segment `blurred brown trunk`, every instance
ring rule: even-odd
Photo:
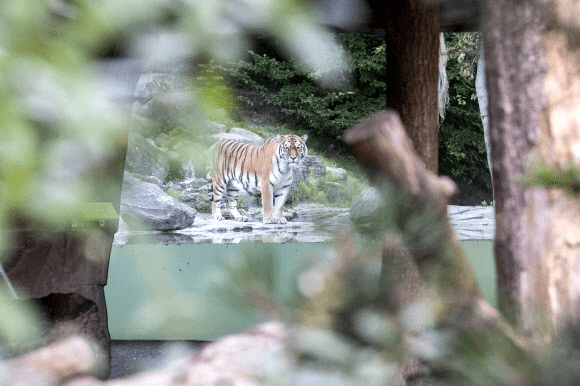
[[[436,174],[438,170],[438,71],[440,42],[439,37],[439,5],[425,5],[418,0],[390,1],[387,6],[387,72],[386,76],[387,90],[387,106],[399,112],[404,126],[414,145],[415,150],[426,165],[428,170]]]
[[[489,95],[490,130],[492,146],[493,178],[495,195],[496,225],[495,251],[498,279],[499,308],[506,318],[518,328],[519,332],[537,338],[549,338],[554,331],[570,318],[576,319],[577,300],[580,296],[580,268],[577,261],[580,250],[580,203],[565,194],[562,189],[537,187],[527,188],[520,183],[521,175],[526,172],[529,160],[537,160],[551,167],[580,166],[580,118],[576,112],[580,103],[580,63],[577,51],[569,51],[566,34],[556,18],[549,23],[541,18],[547,16],[545,4],[512,0],[491,0],[484,3],[483,24],[487,83]],[[575,13],[560,6],[560,0],[552,2],[566,16]]]

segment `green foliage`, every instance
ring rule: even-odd
[[[170,196],[176,199],[180,199],[178,198],[185,194],[185,191],[181,191],[177,190],[167,189],[166,193]]]
[[[574,197],[580,198],[580,169],[571,162],[564,168],[560,166],[550,167],[544,163],[539,161],[534,161],[528,168],[526,175],[522,178],[521,182],[525,185],[530,186],[541,186],[548,189],[553,188],[562,189],[570,195]]]
[[[346,181],[338,180],[328,177],[320,178],[310,177],[307,183],[301,181],[292,196],[292,204],[303,202],[311,202],[338,207],[350,207],[353,198],[362,191],[370,186],[367,181],[363,181],[349,174]]]
[[[457,57],[451,54],[447,64],[447,71],[449,82],[450,103],[446,112],[446,116],[439,129],[439,173],[452,176],[483,187],[490,187],[491,182],[487,163],[485,141],[484,143],[483,127],[475,91],[475,83],[474,76],[469,74]],[[452,33],[446,35],[446,44],[453,53],[452,47],[459,45],[462,34]],[[462,72],[468,75],[467,79],[463,77]]]
[[[226,79],[230,87],[250,87],[260,93],[268,103],[278,106],[289,116],[296,126],[306,128],[309,132],[328,137],[340,136],[344,130],[361,119],[385,107],[386,103],[385,95],[386,87],[384,76],[386,69],[386,45],[383,36],[364,34],[339,34],[340,39],[344,42],[344,46],[337,46],[336,50],[341,54],[347,52],[351,60],[350,64],[340,62],[327,66],[318,72],[309,72],[305,63],[297,59],[286,61],[279,60],[266,54],[259,54],[249,50],[250,61],[240,61],[221,66],[213,62],[200,66],[204,75],[204,83],[210,77],[216,82]],[[317,82],[323,73],[331,73],[345,85],[339,89],[335,88],[325,89],[319,86]],[[240,96],[240,101],[252,102]]]
[[[459,73],[465,80],[470,81],[475,79],[478,58],[480,53],[481,37],[480,33],[451,33],[446,35],[446,46],[449,59],[455,60],[460,64]]]
[[[245,206],[246,202],[246,197],[244,196],[239,196],[241,197],[237,197],[237,206],[240,212],[243,212],[242,207]],[[246,213],[241,213],[244,214]]]
[[[325,194],[319,187],[319,179],[312,179],[308,183],[300,182],[296,190],[293,194],[293,202],[297,203],[304,202],[313,202],[325,205],[328,205],[328,201]]]

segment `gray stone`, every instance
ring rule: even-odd
[[[191,187],[197,191],[203,191],[208,192],[211,188],[206,186],[210,184],[209,181],[205,178],[195,178],[195,180],[190,183],[190,187]]]
[[[303,221],[310,222],[330,230],[338,230],[338,228],[350,225],[349,218],[349,209],[347,208],[328,207],[321,204],[305,203],[294,206],[292,209],[296,214],[295,221]]]
[[[363,191],[354,197],[351,204],[350,213],[350,218],[353,223],[358,224],[362,224],[372,222],[374,213],[382,203],[382,198],[379,192],[376,188],[372,187]]]
[[[222,132],[224,132],[227,130],[227,126],[224,124],[211,121],[207,121],[206,124],[207,129],[212,133],[215,134]]]
[[[160,149],[148,141],[143,136],[130,130],[125,165],[125,169],[129,172],[143,175],[156,177],[159,181],[164,181],[168,174],[169,163],[164,152]]]
[[[301,163],[303,163],[303,169],[305,169],[308,178],[311,174],[316,177],[324,177],[326,173],[327,167],[318,157],[309,155],[305,157]]]
[[[317,178],[325,176],[326,171],[326,167],[322,161],[318,157],[314,156],[307,156],[299,162],[298,165],[299,166],[294,169],[293,174],[293,181],[291,185],[287,201],[290,204],[294,202],[295,198],[295,193],[301,181],[308,184],[310,176]]]
[[[184,116],[195,115],[195,109],[192,103],[194,93],[178,91],[180,92],[173,92],[160,94],[147,101],[135,110],[133,115],[138,119],[142,120],[144,119],[156,122],[161,126],[166,125],[171,121]]]
[[[347,179],[347,174],[346,170],[342,168],[338,168],[326,167],[326,177],[334,181],[346,181]]]
[[[169,181],[165,186],[164,185],[165,191],[170,190],[175,191],[179,191],[183,190],[183,189],[180,184],[177,183],[173,181]]]
[[[232,128],[229,133],[223,132],[212,135],[212,137],[216,142],[220,140],[232,140],[244,143],[256,145],[260,145],[264,143],[264,139],[258,135],[250,131],[244,129],[238,128]]]
[[[299,163],[298,167],[294,168],[293,173],[293,179],[286,202],[289,204],[293,203],[295,199],[295,193],[300,183],[300,182],[307,183],[308,181],[307,176],[307,172],[304,167],[303,164]]]
[[[156,185],[142,181],[136,178],[130,172],[125,172],[124,177],[121,204],[121,217],[126,224],[131,228],[136,229],[158,230],[162,231],[188,228],[194,223],[196,212],[195,210],[168,195],[160,188]]]
[[[176,58],[172,58],[169,60],[165,57],[159,61],[159,58],[151,57],[145,64],[143,67],[143,74],[148,74],[153,73],[160,74],[183,75],[181,76],[194,73],[196,67],[188,60],[176,60]]]
[[[145,102],[157,96],[165,93],[184,90],[186,85],[186,78],[182,76],[163,73],[151,73],[147,74],[143,74],[139,79],[135,91],[135,98],[143,104]]]
[[[143,176],[143,178],[140,178],[139,176],[135,176],[145,182],[152,183],[160,187],[161,188],[163,187],[163,183],[157,177],[153,176]]]

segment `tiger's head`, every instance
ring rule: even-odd
[[[297,166],[298,162],[302,159],[307,156],[307,148],[305,143],[308,138],[308,134],[301,137],[294,135],[287,135],[283,136],[279,134],[276,137],[277,141],[280,143],[278,149],[278,154],[279,158],[286,161],[289,166],[293,167]]]

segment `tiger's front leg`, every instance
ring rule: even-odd
[[[267,173],[264,178],[264,175],[261,180],[262,205],[263,213],[263,223],[267,224],[278,223],[278,220],[273,217],[273,187],[270,182]]]
[[[273,212],[276,219],[278,223],[284,224],[288,223],[286,219],[283,215],[283,210],[289,191],[289,187],[288,189],[284,189],[275,193],[273,199],[273,208],[274,206]]]

